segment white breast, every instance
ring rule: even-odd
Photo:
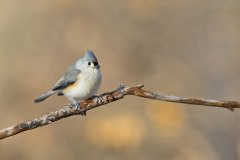
[[[79,101],[87,100],[86,99],[96,94],[100,86],[101,82],[101,73],[99,70],[91,68],[88,72],[82,73],[80,73],[78,77],[78,81],[74,84],[68,88],[67,87],[64,91],[64,95],[71,101],[74,102],[73,98]]]

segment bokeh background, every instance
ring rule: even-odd
[[[42,116],[50,111],[57,110],[69,102],[65,98],[55,96],[39,104],[33,104],[33,99],[53,86],[69,65],[83,54],[86,49],[92,49],[98,57],[103,75],[103,81],[99,94],[116,89],[121,82],[130,86],[144,84],[146,89],[174,95],[231,100],[240,100],[240,73],[239,69],[240,59],[240,0],[172,0],[168,1],[158,0],[124,0],[120,1],[104,0],[42,0],[38,1],[26,0],[0,0],[0,76],[0,128],[4,128],[19,122]],[[240,115],[238,110],[231,112],[226,109],[161,102],[128,96],[124,99],[90,111],[86,117],[74,116],[40,128],[5,139],[0,142],[0,159],[41,160],[87,159],[91,160],[100,159],[152,159],[197,160],[207,159],[216,160],[231,160],[240,159]]]

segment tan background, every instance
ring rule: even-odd
[[[1,92],[0,101],[0,128],[4,128],[13,124],[40,116],[63,106],[69,102],[65,99],[55,96],[40,104],[33,104],[32,100],[51,87],[73,61],[82,55],[86,49],[92,49],[98,57],[103,75],[103,82],[99,93],[113,90],[121,83],[131,85],[145,84],[147,89],[175,95],[232,100],[240,100],[240,73],[239,69],[240,59],[240,0],[172,0],[168,1],[152,0],[145,1],[135,0],[114,1],[110,0],[50,0],[33,1],[29,0],[0,0],[0,88]],[[210,160],[231,160],[240,159],[240,117],[239,110],[233,113],[225,109],[158,102],[134,97],[127,97],[123,100],[89,111],[87,117],[75,116],[57,122],[53,124],[0,141],[0,159],[38,160],[67,159],[137,159]]]

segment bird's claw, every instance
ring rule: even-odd
[[[90,97],[89,96],[88,100],[91,99],[98,98],[98,96],[94,95]]]
[[[81,115],[86,116],[86,110],[82,109],[79,102],[77,102],[73,104],[73,105],[77,111],[78,110],[79,110]]]

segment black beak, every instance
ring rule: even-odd
[[[99,66],[98,62],[95,62],[93,63],[95,68],[98,69],[101,67]]]
[[[98,65],[94,66],[96,69],[99,69],[100,67],[101,66]]]

